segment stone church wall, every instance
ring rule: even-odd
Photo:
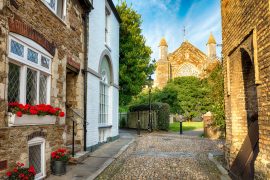
[[[244,88],[244,81],[250,82],[243,77],[245,70],[241,61],[241,50],[244,49],[248,52],[252,58],[253,66],[255,73],[253,79],[257,86],[252,90],[245,91],[248,93],[253,93],[257,91],[258,114],[259,134],[259,153],[255,163],[255,179],[266,179],[270,178],[270,123],[269,114],[270,110],[269,101],[270,96],[269,91],[270,85],[269,81],[270,77],[270,41],[269,43],[270,35],[270,8],[268,0],[248,0],[238,1],[222,0],[222,16],[223,38],[223,54],[224,58],[223,65],[224,69],[225,91],[225,103],[226,125],[226,157],[228,166],[232,165],[247,134],[247,123],[246,119],[250,112],[246,110],[251,108],[251,111],[255,108],[248,107],[253,104],[249,99],[245,99]]]

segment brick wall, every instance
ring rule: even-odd
[[[236,1],[222,0],[223,51],[224,59],[223,63],[224,69],[225,91],[226,137],[226,158],[229,166],[232,164],[247,134],[248,128],[248,120],[251,114],[257,114],[253,111],[258,108],[259,138],[259,154],[255,163],[255,179],[270,178],[270,156],[269,152],[270,148],[270,121],[269,116],[270,108],[268,100],[270,96],[268,89],[270,85],[269,80],[270,73],[269,69],[270,63],[270,33],[269,29],[270,25],[270,16],[269,1],[261,0],[250,0]],[[244,66],[248,60],[244,57],[242,49],[251,57],[252,65],[255,74],[250,77],[246,75],[246,70]],[[248,83],[252,86],[247,87]],[[257,96],[257,98],[248,98]],[[256,86],[251,85],[256,83]]]

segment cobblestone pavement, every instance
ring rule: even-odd
[[[223,143],[222,141],[217,141],[191,136],[182,136],[174,134],[164,133],[154,133],[150,134],[146,134],[137,138],[135,142],[104,171],[97,179],[100,180],[106,179],[119,180],[161,180],[166,179],[170,180],[177,179],[197,180],[204,179],[211,179],[215,180],[220,179],[220,173],[214,164],[208,160],[208,152],[222,151]]]

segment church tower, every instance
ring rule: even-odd
[[[161,89],[162,88],[166,85],[169,79],[171,79],[170,70],[170,63],[168,60],[168,45],[165,38],[162,38],[159,44],[159,60],[157,61],[156,74],[155,80],[154,82],[154,86]]]
[[[207,43],[207,54],[209,58],[214,59],[216,58],[216,41],[212,33],[211,33]]]
[[[160,60],[165,60],[166,61],[168,57],[168,45],[165,38],[162,38],[159,45],[159,52]]]

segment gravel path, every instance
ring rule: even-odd
[[[211,179],[215,180],[220,179],[220,173],[214,164],[208,160],[208,152],[218,151],[222,151],[223,141],[214,141],[193,136],[182,136],[174,134],[164,133],[153,133],[151,134],[146,134],[137,138],[135,142],[104,171],[97,179],[104,180],[102,179],[123,180],[150,180],[148,179],[158,180],[169,179],[167,180],[180,179],[194,180],[207,179]]]

